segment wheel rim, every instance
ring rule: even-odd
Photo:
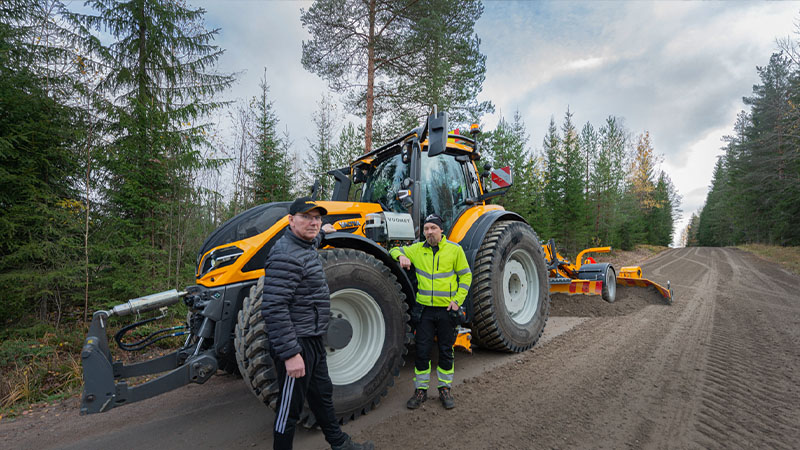
[[[536,267],[533,259],[528,252],[518,248],[510,254],[503,271],[503,290],[505,306],[510,318],[518,324],[527,324],[535,315],[539,305],[539,279]]]
[[[608,291],[609,299],[614,300],[616,293],[616,278],[613,269],[609,268],[607,272],[606,281]]]
[[[347,385],[359,380],[367,374],[374,366],[378,360],[385,340],[386,328],[380,308],[374,298],[363,291],[356,289],[343,289],[331,294],[331,316],[346,320],[351,324],[353,331],[352,337],[348,345],[341,349],[335,350],[327,348],[327,357],[330,377],[333,385]]]

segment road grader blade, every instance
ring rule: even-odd
[[[666,288],[653,281],[642,277],[642,269],[638,266],[621,267],[618,274],[610,263],[598,263],[592,257],[583,258],[589,253],[607,253],[611,251],[611,247],[596,247],[585,249],[577,255],[575,264],[562,257],[557,251],[553,239],[542,245],[547,261],[549,274],[550,292],[571,295],[599,295],[610,304],[616,300],[616,289],[618,285],[624,286],[653,287],[663,296],[668,304],[672,304],[673,294],[669,280]]]
[[[672,304],[673,300],[673,292],[670,281],[667,281],[667,286],[666,288],[655,282],[641,277],[642,273],[642,269],[637,266],[632,266],[628,267],[622,267],[617,278],[617,285],[645,287],[652,286],[664,297],[668,304]]]

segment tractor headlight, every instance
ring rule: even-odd
[[[201,278],[210,271],[215,269],[233,264],[244,252],[236,246],[230,246],[214,250],[205,256],[202,260],[200,268],[199,267],[197,278]]]

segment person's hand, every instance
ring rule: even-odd
[[[451,301],[447,308],[447,311],[456,311],[459,309],[459,305],[455,301]]]
[[[410,259],[403,255],[399,255],[398,261],[403,269],[408,270],[406,269],[410,269],[411,263]]]
[[[298,353],[285,361],[287,376],[294,378],[300,378],[305,376],[305,366],[304,361],[300,353]]]
[[[331,233],[336,231],[336,229],[330,224],[324,224],[321,228],[323,232],[327,233]]]

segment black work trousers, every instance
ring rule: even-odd
[[[454,360],[453,347],[456,337],[456,328],[451,319],[446,307],[424,306],[420,319],[416,326],[415,340],[416,344],[416,351],[415,366],[418,371],[428,370],[430,364],[431,354],[435,335],[438,345],[438,367],[444,370],[452,369]]]
[[[321,336],[313,337],[297,338],[302,349],[301,354],[305,364],[305,376],[297,379],[287,376],[285,362],[279,359],[271,348],[270,352],[278,375],[279,389],[278,406],[273,430],[274,434],[273,448],[277,450],[291,449],[296,426],[306,400],[325,436],[326,441],[332,446],[342,445],[349,436],[342,431],[336,418],[332,400],[333,387],[328,371],[326,353]]]

